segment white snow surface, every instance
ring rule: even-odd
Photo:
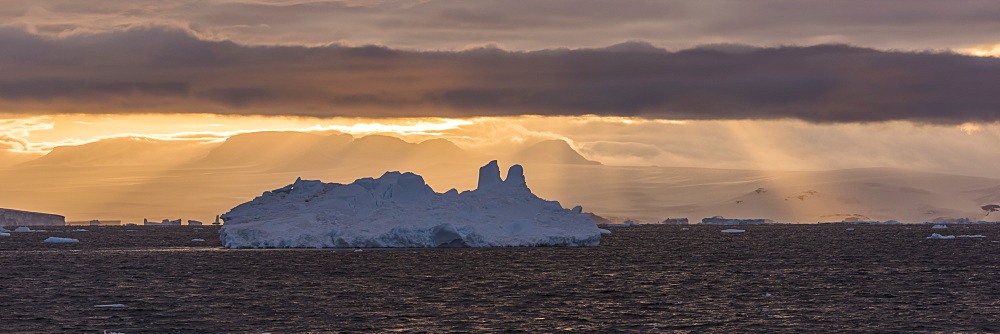
[[[601,231],[579,207],[564,209],[557,201],[546,201],[534,195],[526,185],[522,167],[518,165],[510,166],[506,181],[501,179],[496,160],[480,168],[478,189],[459,193],[453,189],[443,193],[434,192],[424,181],[423,177],[412,173],[387,172],[377,179],[369,178],[358,179],[349,185],[299,179],[285,187],[264,193],[250,202],[241,204],[222,216],[225,223],[219,231],[222,244],[227,248],[315,248],[455,247],[554,246],[595,246],[599,244]]]
[[[49,243],[74,243],[79,242],[79,239],[67,238],[54,237],[50,237],[46,239],[45,238],[44,242]]]

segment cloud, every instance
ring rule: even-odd
[[[957,48],[986,43],[996,43],[995,32],[1000,30],[1000,3],[976,0],[893,0],[844,2],[837,0],[767,0],[755,1],[733,0],[505,0],[393,0],[387,1],[273,0],[165,0],[157,1],[103,0],[99,4],[68,0],[5,0],[0,12],[0,22],[23,24],[40,33],[59,36],[79,32],[106,32],[124,27],[155,24],[185,27],[204,35],[251,44],[281,44],[318,45],[338,41],[354,44],[379,44],[411,49],[459,49],[466,45],[494,41],[517,50],[608,45],[624,40],[641,39],[674,49],[708,43],[739,42],[760,45],[811,44],[835,42],[889,48],[932,49]]]
[[[9,27],[0,29],[0,66],[9,69],[0,81],[0,108],[18,113],[58,112],[75,113],[196,113],[371,117],[462,117],[523,115],[571,115],[634,116],[656,119],[798,119],[814,122],[873,122],[903,120],[926,123],[956,124],[1000,121],[1000,96],[993,88],[1000,86],[1000,59],[943,53],[886,51],[842,45],[763,48],[740,46],[713,46],[671,52],[637,41],[602,48],[546,50],[523,52],[486,47],[457,51],[408,51],[379,46],[251,46],[199,38],[185,30],[166,27],[143,27],[111,32],[50,38]]]

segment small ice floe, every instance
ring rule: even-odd
[[[75,232],[86,232],[89,230],[83,229],[75,229],[71,231]]]
[[[690,228],[684,227],[679,229],[682,231],[686,231],[691,229]]]
[[[762,296],[765,297],[772,297],[773,295],[769,293],[766,293]]]
[[[852,228],[848,228],[845,230],[849,231],[853,231],[856,229]]]
[[[726,229],[719,232],[726,233],[742,233],[747,231],[740,229]]]
[[[50,237],[46,239],[45,238],[44,242],[49,243],[75,243],[80,241],[78,239],[68,238],[54,237]]]
[[[953,239],[956,237],[953,235],[947,235],[947,236],[936,233],[934,233],[930,236],[926,238],[929,239]]]
[[[195,242],[205,242],[205,240],[204,239],[196,238],[197,239],[193,239],[190,241]]]
[[[363,249],[355,249],[354,252],[363,252]]]
[[[24,226],[20,227],[18,227],[12,232],[47,232],[44,230],[32,230],[31,228]]]
[[[6,232],[0,232],[0,236],[11,236],[11,234]]]
[[[599,229],[600,233],[603,234],[611,234],[612,232],[608,230],[604,229]]]
[[[935,229],[946,229],[949,228],[945,225],[934,225],[930,228]]]
[[[956,237],[961,238],[986,238],[986,236],[982,235],[959,235]]]
[[[620,227],[635,226],[639,226],[642,224],[636,222],[632,220],[626,220],[622,223],[618,224],[608,224],[608,226]]]
[[[93,307],[98,308],[123,308],[127,307],[126,305],[122,304],[104,304],[100,305],[96,305]]]

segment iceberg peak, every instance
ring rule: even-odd
[[[477,189],[483,189],[491,187],[498,184],[502,183],[500,172],[497,160],[492,160],[487,164],[479,168],[479,175]]]
[[[516,187],[522,187],[527,188],[525,178],[523,172],[523,166],[516,164],[510,167],[508,171],[507,178],[503,184]]]

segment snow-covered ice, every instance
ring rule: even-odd
[[[0,236],[11,236],[11,234],[6,232],[0,232]]]
[[[719,232],[726,233],[740,233],[745,232],[745,230],[739,229],[724,229],[726,230],[722,230]]]
[[[953,235],[947,235],[947,236],[936,233],[934,233],[930,236],[926,238],[929,239],[953,239],[956,237]]]
[[[75,243],[80,241],[78,239],[68,238],[54,237],[50,237],[46,239],[45,238],[44,242],[51,243]]]
[[[534,195],[526,185],[522,167],[518,165],[510,166],[506,181],[501,179],[497,162],[493,161],[479,169],[478,189],[459,193],[453,189],[443,193],[434,192],[419,175],[411,173],[387,172],[377,179],[367,178],[359,179],[350,184],[327,183],[299,179],[285,187],[267,192],[249,202],[240,205],[221,216],[225,223],[220,230],[220,239],[225,248],[432,247],[562,246],[595,246],[599,244],[601,231],[579,206],[566,210],[557,202],[544,200]]]
[[[934,225],[930,228],[935,229],[947,229],[947,226],[945,225]]]

